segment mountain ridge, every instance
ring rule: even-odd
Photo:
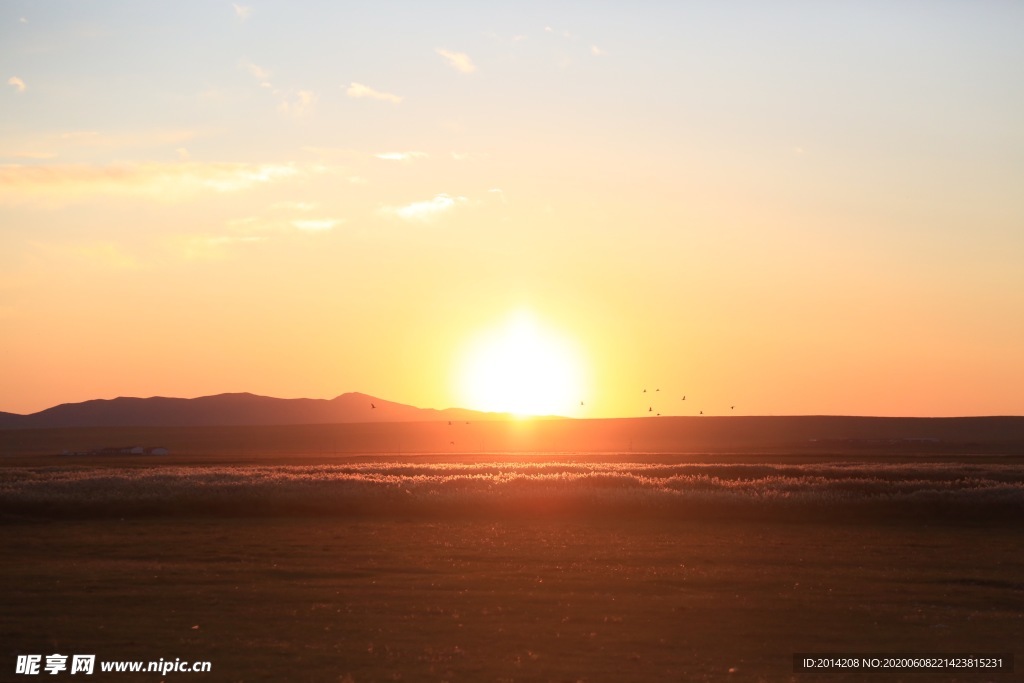
[[[508,415],[500,413],[489,413],[460,408],[435,409],[418,407],[386,400],[359,392],[347,392],[330,399],[293,398],[287,399],[259,395],[248,392],[235,392],[188,398],[156,396],[146,397],[119,397],[111,399],[93,399],[76,403],[64,403],[30,414],[0,412],[0,429],[62,428],[71,427],[154,427],[237,426],[358,423],[363,422],[409,422],[478,419],[507,419]]]

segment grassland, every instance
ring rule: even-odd
[[[635,463],[531,462],[436,463],[382,462],[321,465],[169,466],[156,459],[150,467],[123,468],[69,464],[64,466],[10,467],[0,469],[0,515],[58,518],[170,516],[337,516],[351,518],[404,515],[422,519],[438,517],[509,517],[542,514],[600,517],[691,519],[861,520],[1011,524],[1024,517],[1024,477],[1019,465],[982,463],[828,463],[806,464],[741,463]]]
[[[973,453],[887,451],[874,442],[790,452],[722,448],[717,452],[479,453],[323,453],[307,448],[283,458],[275,445],[264,450],[211,452],[206,445],[165,458],[68,458],[26,450],[0,460],[0,538],[6,558],[0,565],[0,680],[12,680],[17,654],[92,653],[105,660],[207,660],[214,664],[210,674],[95,674],[91,680],[132,681],[488,681],[996,681],[1013,680],[1014,674],[976,672],[795,674],[791,666],[794,652],[1015,652],[1024,638],[1024,470],[1018,454],[988,443]]]

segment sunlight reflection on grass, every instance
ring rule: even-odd
[[[419,514],[493,511],[682,514],[740,514],[828,512],[866,514],[913,514],[957,518],[996,518],[1024,512],[1024,472],[1019,466],[983,464],[870,464],[854,463],[795,465],[751,464],[547,463],[428,464],[384,463],[306,466],[155,467],[142,469],[66,468],[10,468],[0,472],[0,511],[9,514],[285,514],[360,513]]]

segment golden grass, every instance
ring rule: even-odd
[[[536,515],[655,517],[670,519],[765,519],[904,520],[951,523],[967,521],[1012,524],[1024,519],[1024,468],[1010,464],[910,462],[897,464],[855,463],[776,464],[772,463],[600,463],[556,462],[428,463],[386,462],[338,465],[162,466],[153,460],[151,466],[126,468],[75,465],[0,468],[0,514],[55,517],[220,516],[413,516],[419,518]]]

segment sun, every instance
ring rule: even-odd
[[[472,341],[462,361],[461,394],[466,407],[484,411],[510,413],[521,416],[540,415],[572,416],[580,413],[585,390],[581,354],[567,339],[542,327],[529,312],[519,312],[510,316],[505,323],[482,334]]]

